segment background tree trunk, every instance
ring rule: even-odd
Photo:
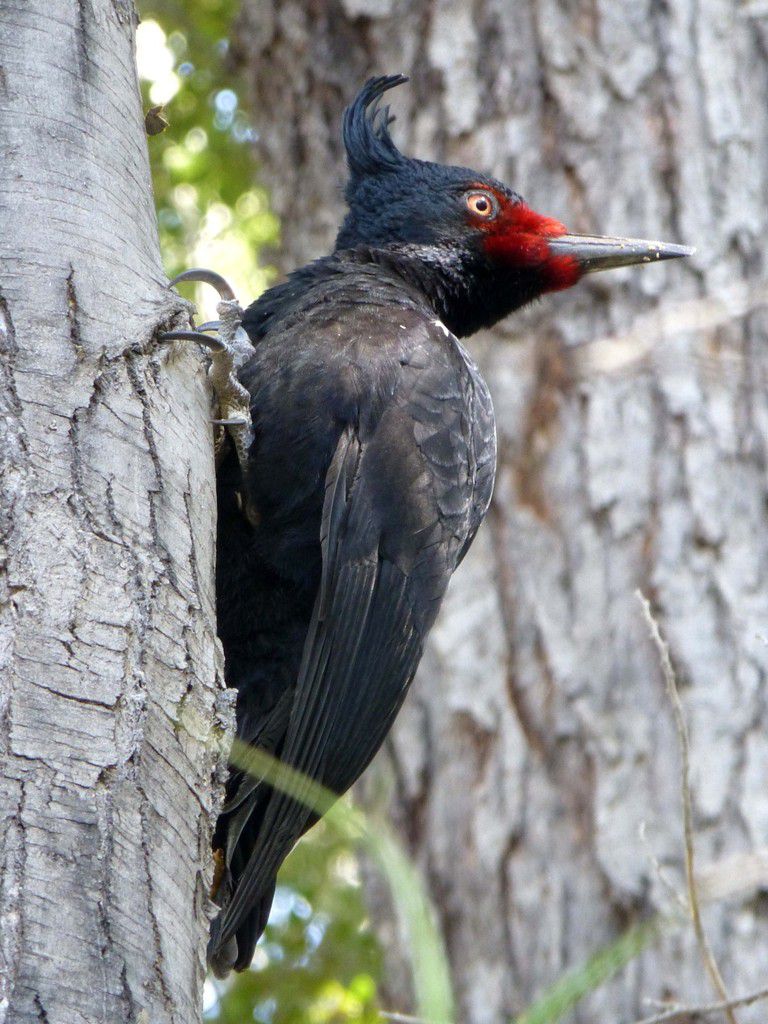
[[[135,12],[131,0],[25,0],[0,4],[0,210],[0,403],[2,407],[0,545],[0,1022],[64,1024],[103,1022],[192,1022],[200,1018],[206,926],[207,861],[219,756],[214,731],[222,705],[213,601],[214,486],[207,387],[199,355],[156,345],[155,330],[180,316],[181,304],[164,290],[133,51]]]
[[[472,343],[492,384],[500,431],[499,477],[492,514],[453,585],[414,690],[397,723],[387,755],[396,780],[391,809],[428,878],[443,921],[463,1022],[501,1022],[522,1009],[537,993],[642,916],[671,905],[637,832],[646,821],[649,848],[680,879],[681,852],[678,750],[657,659],[633,593],[639,586],[651,597],[681,678],[692,734],[695,813],[701,864],[768,844],[768,741],[766,701],[768,578],[765,232],[768,228],[768,22],[733,0],[643,0],[629,5],[558,0],[280,0],[246,0],[238,28],[240,62],[248,68],[260,135],[259,155],[282,222],[286,267],[328,250],[341,214],[340,111],[369,73],[406,71],[413,81],[392,95],[397,139],[408,153],[491,170],[518,189],[533,207],[564,220],[572,230],[659,237],[698,246],[691,262],[602,275],[530,309]],[[648,1013],[644,999],[711,995],[690,935],[680,928],[633,962],[619,978],[580,1005],[574,1020],[609,1022]],[[724,976],[736,992],[765,984],[768,879],[705,913]],[[763,1018],[757,1007],[739,1019]]]

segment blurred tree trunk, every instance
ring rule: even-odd
[[[492,170],[519,190],[533,207],[564,220],[572,230],[657,237],[694,244],[699,253],[691,262],[609,273],[548,299],[472,343],[492,384],[500,431],[500,465],[493,512],[455,581],[420,673],[384,757],[395,779],[390,808],[427,877],[442,918],[463,1022],[490,1024],[508,1019],[557,978],[642,917],[671,906],[648,851],[680,879],[681,853],[678,749],[659,666],[633,592],[639,587],[650,597],[672,650],[690,723],[699,863],[768,844],[768,645],[767,370],[764,247],[768,221],[768,22],[732,0],[643,0],[631,5],[550,0],[328,0],[246,0],[237,29],[237,58],[248,69],[260,133],[259,155],[282,222],[286,268],[328,250],[339,220],[344,173],[339,126],[340,111],[369,73],[406,71],[413,81],[392,95],[396,138],[410,154]],[[615,1022],[649,1012],[643,999],[707,997],[711,994],[690,934],[679,928],[633,962],[617,979],[580,1005],[574,1020]],[[704,914],[722,970],[733,992],[764,985],[768,929],[765,877]],[[391,1008],[406,1009],[398,980]]]
[[[131,0],[27,0],[0,8],[0,211],[0,463],[0,1020],[7,1023],[190,1022],[200,1019],[208,882],[200,868],[208,855],[218,757],[213,735],[221,689],[212,590],[214,499],[208,392],[199,356],[156,345],[156,330],[181,316],[180,302],[164,290],[133,51],[135,14]]]

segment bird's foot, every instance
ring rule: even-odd
[[[164,341],[195,341],[207,348],[212,355],[209,376],[217,402],[219,415],[212,420],[217,430],[214,443],[217,462],[224,448],[225,429],[232,439],[243,472],[247,465],[247,456],[253,437],[250,409],[250,397],[247,390],[238,380],[237,372],[254,353],[253,347],[241,327],[242,311],[232,289],[223,277],[215,272],[199,268],[193,268],[180,274],[168,283],[170,288],[183,281],[193,281],[211,284],[221,296],[217,308],[220,320],[205,323],[192,330],[169,331],[160,336]]]

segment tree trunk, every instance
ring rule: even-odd
[[[190,1022],[201,1017],[209,840],[220,757],[216,730],[226,713],[215,634],[213,585],[214,485],[207,384],[198,354],[157,345],[156,331],[182,316],[182,304],[164,290],[133,51],[135,12],[130,0],[25,0],[0,5],[0,193],[0,403],[2,407],[0,539],[0,1021],[9,1023]]]
[[[396,780],[391,810],[429,879],[448,944],[462,1022],[502,1022],[636,919],[671,905],[637,830],[646,821],[648,847],[679,881],[682,846],[677,743],[657,658],[633,592],[639,587],[651,597],[679,673],[692,736],[693,794],[700,864],[768,844],[766,647],[768,545],[764,239],[768,226],[768,23],[732,0],[581,4],[558,0],[358,0],[247,2],[238,27],[240,61],[249,67],[263,164],[282,223],[287,266],[328,250],[341,212],[340,112],[368,74],[405,71],[413,81],[392,95],[398,142],[412,155],[489,169],[519,190],[534,208],[564,220],[572,230],[666,238],[699,247],[691,262],[602,274],[513,318],[473,344],[492,386],[500,430],[499,476],[492,513],[454,582],[413,691],[394,730],[387,755]],[[573,1020],[608,1022],[647,1014],[646,998],[698,998],[712,995],[690,933],[678,927],[578,1008]],[[764,985],[768,927],[765,871],[758,884],[704,914],[726,981],[734,992]],[[762,1017],[756,1007],[739,1020]]]

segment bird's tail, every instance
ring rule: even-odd
[[[266,887],[262,896],[254,904],[234,935],[222,944],[218,938],[223,911],[212,922],[211,933],[207,949],[208,963],[216,978],[225,978],[231,970],[241,971],[246,969],[252,961],[256,945],[266,927],[275,892],[276,880],[272,879],[271,883]]]

